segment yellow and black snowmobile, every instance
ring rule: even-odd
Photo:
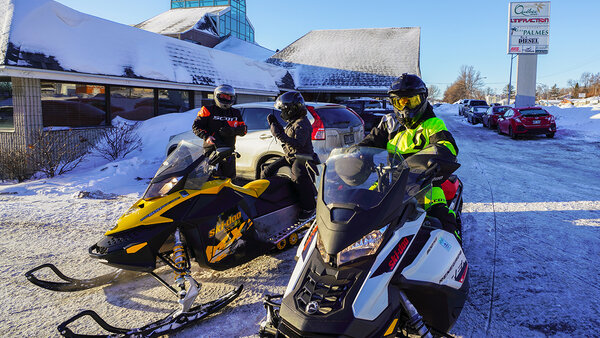
[[[299,235],[315,217],[300,223],[296,222],[299,209],[297,195],[289,178],[279,176],[253,181],[243,186],[234,185],[231,180],[219,176],[219,164],[228,157],[237,155],[232,148],[219,148],[209,156],[204,156],[202,148],[182,141],[177,149],[164,161],[147,188],[142,198],[120,217],[115,227],[105,233],[101,240],[89,248],[89,255],[103,263],[122,269],[96,278],[81,280],[67,277],[51,264],[44,264],[26,272],[26,278],[40,287],[56,291],[74,291],[87,289],[113,282],[123,269],[149,273],[178,296],[180,308],[161,320],[136,329],[122,329],[109,325],[93,311],[85,311],[71,318],[59,326],[59,331],[66,336],[78,336],[68,328],[69,324],[84,316],[90,316],[104,329],[120,336],[156,336],[168,333],[205,317],[225,306],[240,294],[242,286],[212,302],[192,307],[200,286],[190,275],[191,261],[195,260],[201,267],[217,270],[223,270],[246,262],[271,250],[280,250],[299,241]],[[175,288],[154,273],[158,261],[162,261],[175,272]],[[55,282],[39,279],[33,273],[44,268],[50,268],[63,282]]]

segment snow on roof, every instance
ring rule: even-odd
[[[8,14],[0,15],[0,37],[10,36],[5,43],[6,57],[0,65],[25,67],[82,73],[146,79],[198,85],[216,86],[226,82],[238,89],[274,93],[280,92],[275,81],[282,82],[281,78],[273,78],[274,72],[265,69],[265,64],[223,51],[208,48],[103,19],[76,11],[52,0],[0,0],[0,8],[15,8],[7,23],[2,24]]]
[[[214,35],[218,36],[218,33],[212,29],[212,25],[206,24],[206,15],[209,14],[217,15],[224,11],[229,9],[229,6],[216,6],[212,7],[186,8],[172,9],[136,25],[135,27],[159,34],[177,34],[185,32],[195,27],[200,30],[206,31]]]
[[[224,51],[243,56],[252,59],[260,61],[265,61],[270,57],[275,54],[275,52],[261,46],[245,41],[233,36],[229,36],[218,44],[212,48]]]
[[[420,27],[415,27],[401,28],[347,29],[343,30],[319,30],[310,32],[270,58],[267,62],[296,70],[297,87],[306,90],[312,87],[353,88],[361,87],[368,88],[388,87],[393,80],[403,73],[412,73],[420,75],[419,61],[420,49]]]

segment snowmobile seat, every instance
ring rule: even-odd
[[[297,200],[297,194],[294,188],[290,179],[285,177],[278,176],[274,176],[264,180],[270,183],[266,189],[262,193],[258,198],[272,203],[278,203],[289,204],[289,203]]]
[[[459,182],[455,175],[453,180],[451,180],[452,176],[447,180],[440,185],[443,190],[447,201],[451,201],[455,196],[459,186]]]

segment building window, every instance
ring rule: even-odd
[[[185,1],[172,1],[171,6],[172,9],[179,8],[184,8],[185,6]]]
[[[190,103],[190,91],[172,90],[158,90],[158,115],[188,111],[191,108]]]
[[[4,78],[0,77],[0,130],[7,129],[14,129],[13,114],[12,86],[12,82],[10,78]]]
[[[62,83],[58,82],[41,81],[41,90],[42,118],[44,127],[89,127],[102,126],[107,124],[106,94],[106,86],[102,85],[90,84]]]
[[[155,116],[154,102],[154,89],[144,88],[126,87],[110,86],[111,119],[119,116],[128,120],[138,120],[136,121],[146,120]]]

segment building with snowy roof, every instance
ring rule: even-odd
[[[420,74],[419,58],[420,52],[420,28],[416,27],[402,28],[348,29],[338,30],[319,30],[311,31],[271,57],[267,62],[290,70],[295,76],[294,80],[296,87],[307,99],[315,101],[340,101],[344,98],[368,96],[387,96],[387,90],[394,79],[404,73]]]
[[[255,33],[254,28],[246,15],[246,0],[202,0],[198,1],[176,0],[171,0],[171,9],[139,24],[134,26],[138,28],[211,47],[215,46],[222,39],[228,36],[232,36],[251,43],[255,43]]]
[[[51,0],[0,0],[0,7],[4,10],[0,17],[0,147],[24,148],[31,144],[34,132],[63,133],[65,129],[77,130],[78,139],[92,139],[117,116],[132,120],[142,120],[162,114],[185,111],[200,105],[202,98],[209,98],[216,86],[224,83],[232,85],[238,93],[238,102],[265,101],[276,97],[282,88],[293,88],[292,76],[282,68],[230,53],[182,41],[82,13]]]

